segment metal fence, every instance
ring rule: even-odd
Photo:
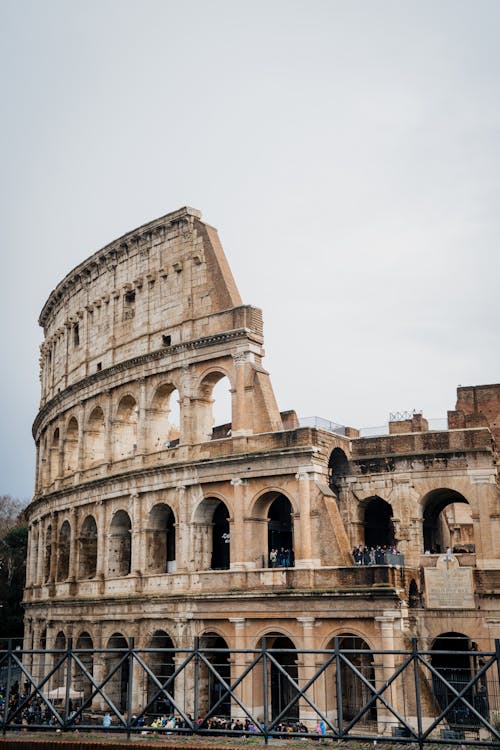
[[[263,739],[306,736],[334,740],[372,740],[403,742],[487,745],[500,745],[500,642],[496,640],[494,651],[420,650],[415,639],[406,651],[371,651],[352,638],[336,638],[329,650],[300,650],[271,647],[264,637],[261,648],[236,650],[202,647],[198,638],[192,649],[158,648],[136,648],[133,638],[122,648],[91,649],[73,648],[70,638],[66,649],[43,650],[14,648],[11,643],[0,652],[0,725],[3,732],[39,730],[95,730],[99,724],[108,732],[136,733],[251,736]]]

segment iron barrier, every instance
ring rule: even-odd
[[[420,650],[416,639],[408,650],[374,651],[360,645],[354,637],[351,642],[336,637],[328,650],[300,650],[274,647],[280,641],[262,639],[261,648],[234,650],[212,647],[196,638],[193,648],[136,647],[133,638],[118,648],[74,648],[70,638],[65,649],[23,649],[10,642],[0,649],[0,724],[3,733],[24,730],[95,731],[99,725],[107,732],[136,733],[253,736],[267,740],[277,737],[313,737],[325,740],[370,740],[400,742],[462,744],[483,746],[500,745],[500,640],[492,651],[468,650]]]

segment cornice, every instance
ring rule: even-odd
[[[109,377],[134,367],[158,360],[173,354],[196,350],[231,341],[241,338],[249,338],[259,344],[263,343],[261,339],[246,328],[242,328],[196,339],[156,350],[152,352],[124,360],[100,371],[94,373],[72,384],[56,395],[42,407],[35,418],[32,428],[32,434],[35,441],[37,432],[44,419],[54,407],[63,402],[69,394],[75,394],[93,384],[106,381]]]

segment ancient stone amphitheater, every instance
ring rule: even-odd
[[[262,311],[243,304],[217,235],[196,210],[184,208],[146,224],[104,247],[69,273],[51,293],[39,317],[45,336],[40,358],[41,404],[32,429],[37,450],[35,495],[28,512],[30,529],[26,589],[26,647],[63,649],[70,638],[80,648],[122,647],[132,635],[140,646],[191,648],[195,638],[212,647],[259,648],[263,638],[278,649],[328,649],[336,637],[349,646],[387,651],[407,648],[413,635],[426,647],[489,649],[500,635],[500,508],[496,456],[500,389],[497,385],[459,388],[456,409],[448,413],[448,424],[433,430],[421,414],[398,415],[383,433],[370,436],[316,418],[301,423],[294,412],[280,413],[263,360]],[[398,659],[387,652],[380,657],[357,657],[370,680],[381,681]],[[283,669],[301,679],[315,666],[314,653],[295,658],[282,654]],[[287,695],[278,672],[269,696],[276,714]],[[344,716],[355,713],[361,690],[354,685],[345,699]],[[230,413],[222,425],[213,423],[218,401],[228,399]],[[105,658],[96,658],[91,665],[97,680],[110,667]],[[148,686],[135,684],[134,704],[145,705]],[[352,557],[356,546],[380,549],[376,556]],[[242,667],[228,656],[224,666],[229,680]],[[115,701],[124,703],[124,676],[113,686]],[[450,667],[467,669],[454,655]]]

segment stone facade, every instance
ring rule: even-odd
[[[122,644],[130,635],[142,646],[161,643],[189,649],[195,637],[234,648],[256,648],[264,638],[298,649],[328,648],[336,636],[385,650],[406,648],[414,635],[429,649],[443,633],[459,633],[488,650],[500,633],[500,549],[500,508],[495,439],[498,435],[500,385],[459,389],[456,410],[448,412],[448,429],[430,430],[421,414],[392,422],[388,434],[362,438],[356,430],[319,422],[301,427],[294,412],[280,413],[263,360],[262,311],[243,304],[216,233],[194,209],[184,208],[143,226],[107,246],[71,271],[51,294],[39,317],[45,336],[40,358],[41,406],[32,429],[37,449],[35,495],[28,512],[30,529],[25,599],[27,647],[64,646],[68,639],[90,649]],[[439,598],[439,572],[430,599],[426,591],[426,569],[438,570],[440,555],[449,545],[457,551],[458,567],[470,570],[469,589],[453,608]],[[357,545],[394,545],[401,554],[374,565],[355,565],[351,549]],[[226,424],[214,427],[213,399],[217,384],[225,377],[230,391],[231,415]],[[288,549],[288,566],[270,566],[271,549]],[[387,655],[374,666],[377,681],[394,665],[394,656]],[[95,661],[95,675],[102,675],[107,665]],[[146,702],[137,686],[136,704]]]

